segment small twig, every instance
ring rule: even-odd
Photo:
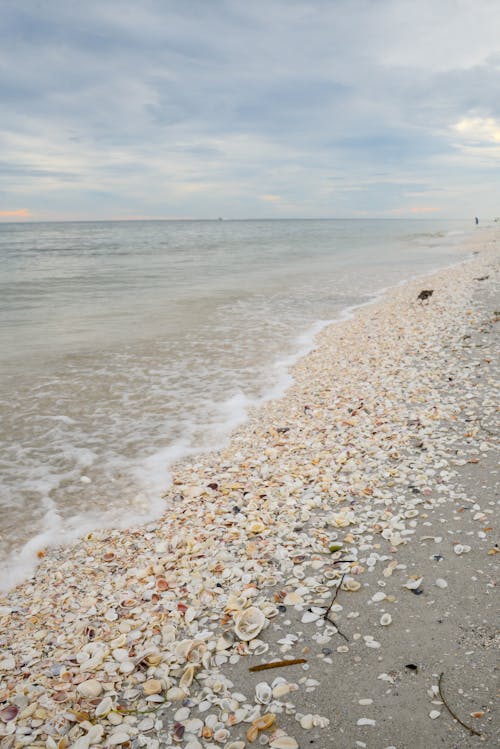
[[[329,614],[331,610],[331,609],[335,602],[339,592],[340,588],[347,573],[343,573],[340,579],[339,585],[335,588],[335,592],[331,602],[326,611],[324,615],[324,619],[328,621]]]
[[[444,696],[442,689],[442,680],[445,673],[441,673],[439,677],[438,684],[438,688],[439,694],[444,705],[455,720],[465,728],[472,734],[478,736],[484,735],[482,733],[477,731],[473,728],[465,723],[456,715],[447,702]]]
[[[256,672],[276,668],[289,666],[308,662],[303,658],[299,658],[295,659],[284,660],[261,664],[255,666],[249,667],[249,672]]]
[[[349,642],[349,640],[347,636],[342,632],[338,626],[337,622],[332,622],[334,625],[337,631],[336,630],[336,634],[338,634],[347,642]]]

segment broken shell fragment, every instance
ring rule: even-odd
[[[239,639],[245,641],[249,641],[257,636],[261,632],[265,625],[266,621],[264,614],[256,607],[249,607],[238,615],[235,622],[235,632]]]
[[[384,613],[381,617],[380,619],[380,623],[382,626],[386,626],[392,623],[392,616],[388,613]]]
[[[410,590],[414,590],[418,589],[423,580],[423,577],[421,577],[417,579],[409,579],[406,584],[402,587],[404,587]]]

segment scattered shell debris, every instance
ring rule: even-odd
[[[326,667],[354,649],[359,659],[385,651],[408,596],[406,591],[419,592],[425,581],[398,561],[398,552],[408,544],[429,544],[423,525],[429,511],[454,498],[452,487],[459,459],[465,462],[489,448],[490,436],[483,432],[470,436],[467,454],[440,425],[472,407],[466,388],[454,386],[468,381],[471,369],[454,360],[453,383],[443,391],[443,375],[451,366],[442,342],[452,334],[452,347],[460,345],[474,319],[469,310],[473,277],[488,267],[488,253],[433,276],[434,297],[428,305],[416,304],[417,281],[394,289],[384,301],[359,311],[351,320],[322,329],[315,349],[293,367],[294,382],[281,400],[268,402],[233,433],[229,447],[176,466],[163,518],[138,529],[92,531],[71,547],[45,550],[35,576],[0,598],[0,748],[42,747],[46,749],[133,748],[175,746],[191,749],[237,749],[266,744],[272,749],[298,749],[302,732],[327,729],[330,718],[304,710],[304,696],[323,687],[307,675],[311,659],[322,658]],[[289,659],[295,659],[289,667],[258,675],[263,681],[249,680],[249,667]],[[383,589],[390,577],[395,576],[402,596],[387,596]],[[467,536],[468,543],[454,543],[453,552],[459,556],[472,550],[473,537]],[[356,607],[360,589],[369,591],[369,607]],[[376,726],[374,718],[360,717],[356,726]],[[382,672],[378,679],[392,686],[395,676]],[[484,522],[484,509],[475,504],[472,511]],[[482,404],[486,422],[494,406]],[[438,577],[433,585],[445,589],[446,581]],[[358,704],[372,705],[371,696]]]

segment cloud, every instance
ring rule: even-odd
[[[363,214],[380,215],[403,203],[405,190],[418,189],[422,207],[434,205],[434,192],[439,190],[443,216],[469,210],[468,185],[477,184],[485,209],[495,212],[499,197],[492,166],[498,161],[496,134],[500,117],[500,101],[497,95],[500,64],[495,19],[500,19],[497,0],[420,0],[353,0],[349,3],[320,0],[256,0],[251,4],[238,0],[187,0],[178,4],[158,0],[68,3],[63,0],[35,4],[4,0],[0,36],[0,95],[3,101],[0,128],[0,194],[5,205],[29,203],[35,213],[50,218],[189,215],[198,217],[275,215],[318,216]]]
[[[29,218],[32,214],[28,210],[23,208],[24,209],[4,210],[0,210],[0,218]]]
[[[454,130],[467,141],[478,144],[487,143],[500,143],[500,122],[491,117],[486,118],[478,117],[467,117],[462,119],[454,125]]]
[[[396,215],[405,215],[409,214],[414,215],[421,215],[430,214],[442,211],[442,208],[438,206],[428,205],[412,205],[389,210],[389,213]]]

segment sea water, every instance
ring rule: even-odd
[[[0,224],[0,409],[0,588],[8,588],[33,571],[37,550],[51,543],[64,543],[98,526],[125,527],[159,516],[163,508],[162,493],[169,485],[169,467],[174,460],[222,445],[232,428],[244,420],[248,407],[280,394],[289,382],[289,364],[312,344],[314,332],[353,306],[367,302],[384,288],[465,258],[472,251],[473,228],[464,221],[342,220],[274,220],[270,221],[170,221]]]

